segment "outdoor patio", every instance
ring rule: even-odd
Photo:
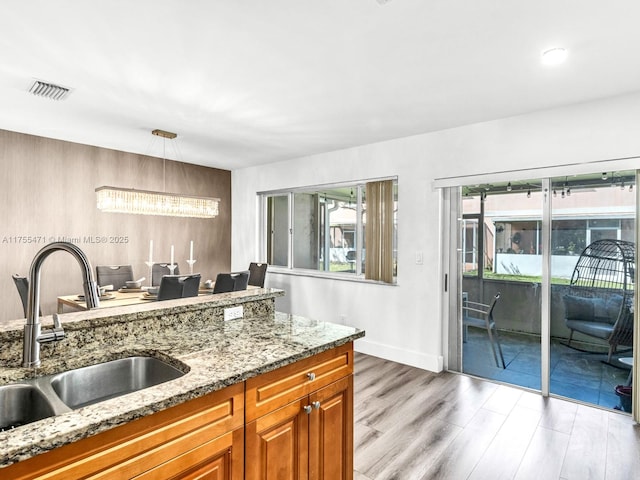
[[[630,367],[618,362],[617,358],[633,356],[630,351],[616,355],[612,361],[616,366],[605,363],[607,356],[605,351],[601,354],[585,353],[563,345],[557,339],[552,339],[550,368],[551,372],[551,380],[550,389],[552,394],[608,408],[613,408],[620,405],[620,400],[614,390],[616,385],[627,384]],[[535,335],[500,332],[500,341],[503,351],[506,369],[498,368],[494,361],[486,330],[468,327],[467,341],[463,345],[463,369],[464,373],[534,389],[540,390],[540,337]]]

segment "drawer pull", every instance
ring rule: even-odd
[[[312,404],[313,408],[317,410],[319,409],[321,405],[320,401],[314,401],[316,402],[312,402]]]
[[[303,408],[304,412],[307,414],[311,414],[312,412],[312,407],[309,405],[305,405]]]
[[[307,376],[309,380],[310,381],[314,381],[316,377],[315,373],[311,372],[309,372],[308,374],[307,372]]]

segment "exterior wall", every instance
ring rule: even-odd
[[[532,276],[542,276],[542,255],[497,253],[495,258],[494,271],[499,274],[514,274]],[[558,277],[570,279],[573,273],[576,264],[580,255],[552,255],[551,260],[551,270],[553,277]]]
[[[259,211],[256,192],[278,189],[398,175],[398,285],[392,286],[269,273],[266,285],[283,289],[288,293],[275,304],[278,310],[329,321],[350,324],[366,330],[366,337],[355,342],[355,349],[382,357],[436,371],[443,367],[442,310],[443,273],[440,266],[440,193],[432,188],[432,182],[437,178],[507,171],[518,169],[572,164],[640,156],[640,94],[635,94],[430,133],[262,166],[232,171],[233,213],[233,238],[232,269],[244,268],[251,260],[260,260],[259,243]],[[416,256],[422,252],[423,263],[416,263]],[[606,164],[599,164],[595,169],[605,171]]]
[[[231,242],[231,172],[166,160],[166,191],[221,198],[219,216],[214,219],[195,219],[104,213],[97,210],[95,188],[103,185],[163,191],[163,163],[162,159],[0,130],[0,167],[3,173],[0,183],[0,263],[4,267],[0,282],[3,299],[0,321],[25,317],[19,297],[10,274],[28,275],[31,262],[37,251],[52,240],[66,240],[77,244],[87,255],[95,270],[95,265],[132,264],[135,277],[150,277],[145,262],[149,257],[149,241],[154,240],[154,261],[169,261],[171,244],[175,246],[175,258],[182,272],[188,272],[190,240],[194,242],[195,271],[200,272],[204,278],[215,278],[216,273],[230,270]],[[82,292],[81,272],[70,255],[57,253],[46,259],[42,269],[41,296],[43,314],[56,312],[56,296]]]

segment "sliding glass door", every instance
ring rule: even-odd
[[[459,303],[454,318],[458,328],[449,329],[450,342],[458,346],[450,351],[461,352],[459,360],[451,362],[453,369],[476,376],[491,379],[610,408],[624,409],[631,404],[630,393],[634,315],[636,216],[635,171],[619,171],[508,182],[498,182],[459,187],[461,210],[455,236],[458,240],[457,265],[460,281],[455,283]]]
[[[462,306],[461,310],[462,332],[462,372],[539,390],[541,386],[540,368],[541,362],[540,324],[540,288],[542,264],[541,257],[542,194],[540,180],[479,185],[462,189],[463,206],[462,235]]]
[[[636,230],[635,171],[620,171],[552,179],[551,278],[551,318],[550,393],[610,408],[624,408],[626,404],[626,388],[630,381],[630,366],[633,355],[633,299],[635,287],[635,234]]]

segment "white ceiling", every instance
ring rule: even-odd
[[[640,3],[636,0],[533,0],[391,0],[384,5],[375,0],[114,0],[3,0],[0,18],[0,128],[132,152],[163,156],[162,140],[149,134],[155,128],[178,132],[178,140],[166,143],[166,157],[229,170],[525,113],[640,90]],[[73,88],[68,99],[58,102],[29,95],[26,91],[34,78]],[[540,65],[540,51],[562,45],[571,51],[567,64],[552,68]]]

